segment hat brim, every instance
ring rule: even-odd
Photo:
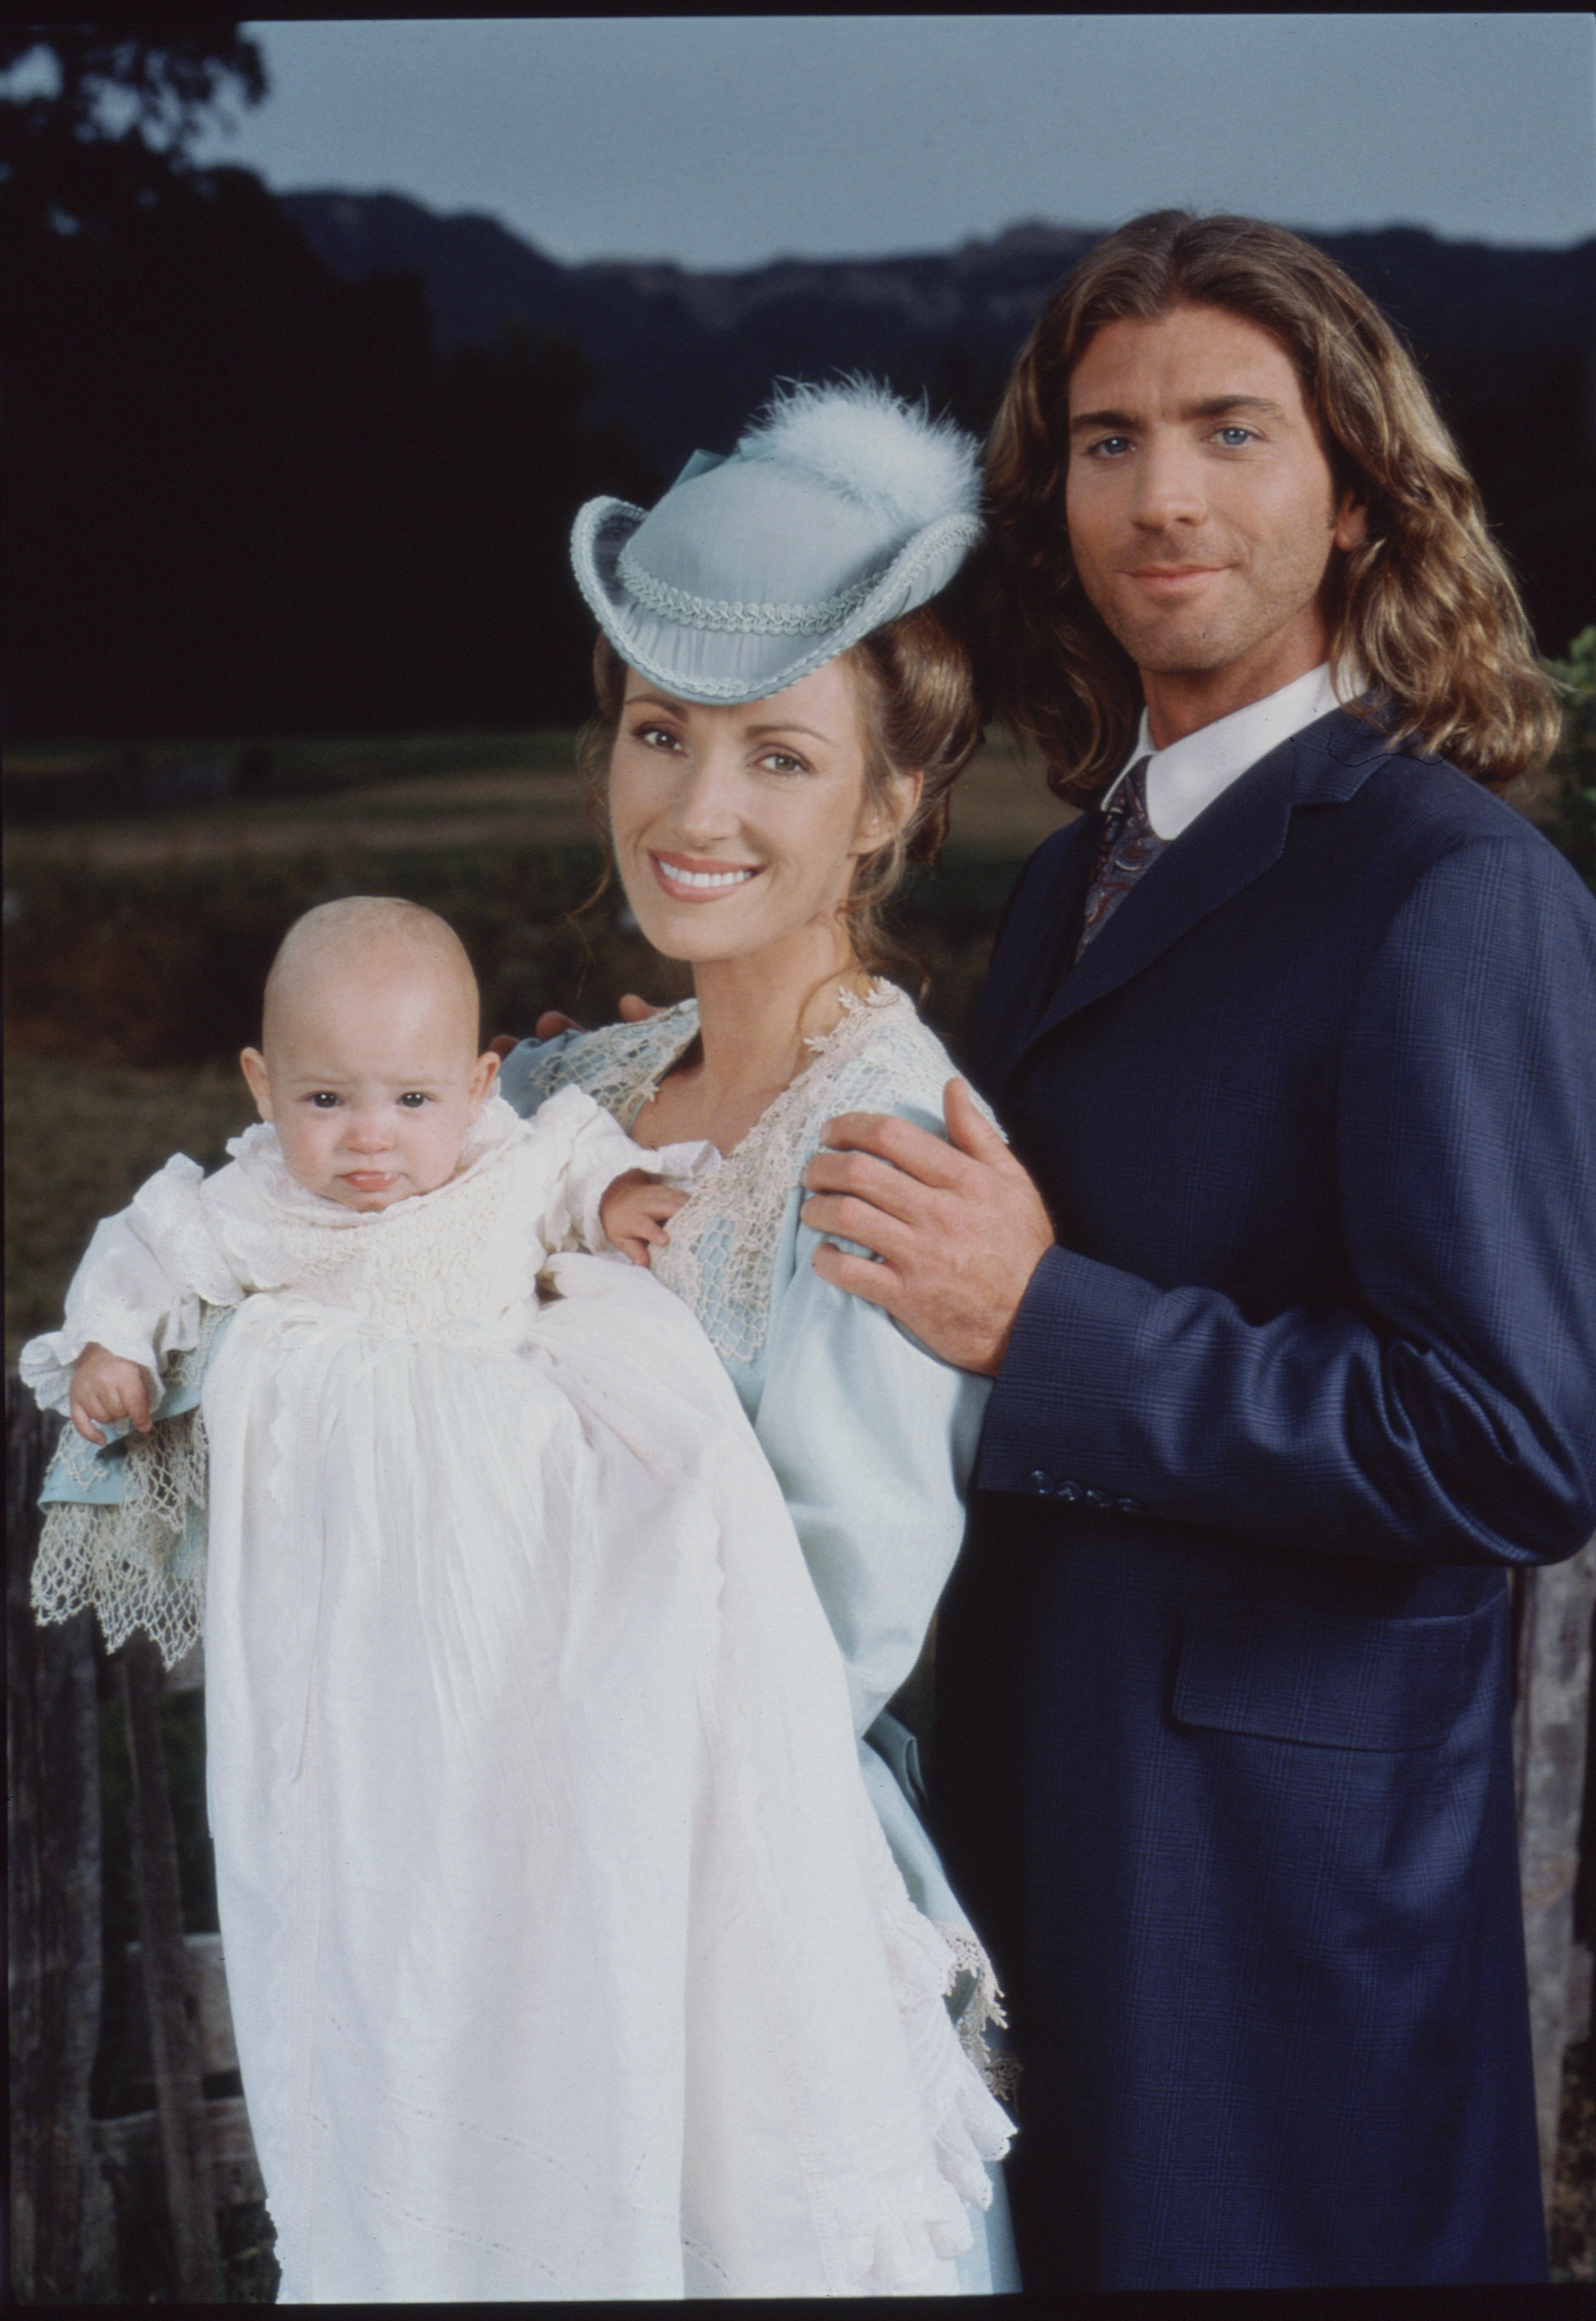
[[[620,552],[645,518],[645,511],[612,496],[587,502],[573,524],[570,552],[577,586],[622,660],[679,699],[707,705],[749,703],[781,692],[859,642],[874,630],[929,601],[946,586],[982,534],[980,517],[958,514],[940,516],[907,540],[842,622],[822,634],[799,639],[755,628],[701,627],[671,620],[635,602],[618,574]]]

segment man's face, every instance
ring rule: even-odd
[[[1292,360],[1272,334],[1225,309],[1184,304],[1155,320],[1108,323],[1088,344],[1071,375],[1066,512],[1072,551],[1084,590],[1108,626],[1143,670],[1151,707],[1163,696],[1202,696],[1212,716],[1262,697],[1322,662],[1330,642],[1324,585],[1331,552],[1363,539],[1366,517],[1349,492],[1337,498],[1318,426],[1305,403]]]

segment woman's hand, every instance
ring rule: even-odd
[[[650,1263],[650,1245],[664,1245],[670,1239],[665,1225],[689,1197],[637,1169],[616,1178],[600,1203],[600,1218],[608,1238],[635,1264],[646,1266]]]
[[[536,1018],[533,1037],[545,1042],[567,1032],[581,1033],[586,1027],[561,1011],[548,1010]],[[643,1022],[664,1012],[663,1008],[645,1001],[636,995],[628,993],[621,996],[618,1004],[620,1019],[626,1022]],[[497,1055],[502,1062],[521,1042],[515,1035],[497,1035],[488,1042],[488,1050]]]
[[[148,1434],[151,1428],[149,1375],[139,1364],[114,1355],[98,1343],[90,1343],[74,1363],[70,1393],[70,1416],[75,1428],[90,1443],[103,1446],[107,1439],[102,1430],[104,1424],[121,1419],[129,1419],[141,1434]]]
[[[825,1146],[806,1170],[802,1221],[818,1232],[862,1243],[881,1261],[858,1257],[823,1242],[812,1260],[817,1274],[845,1290],[881,1306],[940,1358],[974,1373],[997,1376],[1022,1297],[1038,1262],[1056,1236],[1033,1181],[977,1109],[962,1081],[952,1080],[944,1096],[948,1142],[891,1115],[852,1114],[830,1121],[823,1133]]]

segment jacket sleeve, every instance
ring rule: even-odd
[[[1056,1496],[1333,1552],[1415,1561],[1528,1563],[1573,1554],[1596,1525],[1596,910],[1582,886],[1548,846],[1503,838],[1462,845],[1428,866],[1395,912],[1349,1005],[1338,1068],[1335,1136],[1343,1235],[1356,1299],[1344,1311],[1289,1310],[1256,1322],[1209,1288],[1164,1288],[1061,1246],[1047,1253],[1030,1283],[990,1407],[977,1479],[983,1488]]]

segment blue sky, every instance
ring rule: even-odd
[[[1322,230],[1413,223],[1456,238],[1560,246],[1596,232],[1596,20],[1587,14],[893,16],[373,20],[252,23],[268,64],[272,94],[233,134],[210,137],[205,157],[254,167],[276,190],[332,186],[405,193],[441,211],[483,210],[561,260],[622,256],[734,269],[784,254],[836,257],[949,248],[1027,218],[1093,228],[1162,204],[1244,210]]]

